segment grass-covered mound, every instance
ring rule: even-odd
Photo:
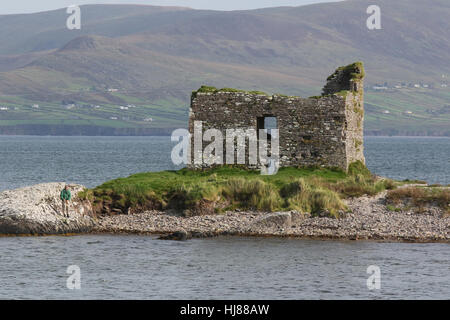
[[[152,172],[136,174],[129,177],[116,179],[105,183],[91,190],[85,190],[80,196],[88,198],[93,202],[95,210],[98,214],[107,214],[137,212],[148,209],[157,209],[161,210],[172,209],[182,212],[186,215],[192,215],[218,213],[228,210],[243,209],[265,211],[296,210],[313,214],[326,213],[336,216],[347,208],[341,199],[366,194],[372,195],[384,190],[394,188],[396,184],[392,180],[376,179],[362,163],[358,162],[351,165],[348,173],[336,169],[314,168],[281,168],[276,175],[263,176],[257,171],[233,167],[221,167],[201,171],[185,169],[174,171]]]

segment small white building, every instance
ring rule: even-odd
[[[373,86],[372,90],[373,88],[373,90],[378,91],[387,90],[388,88],[389,87],[381,86]]]

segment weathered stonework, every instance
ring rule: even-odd
[[[365,162],[363,151],[363,123],[364,113],[363,86],[364,72],[362,63],[356,63],[351,65],[337,69],[335,73],[329,77],[322,96],[310,98],[290,97],[276,95],[270,96],[260,93],[241,92],[227,89],[219,90],[212,88],[197,91],[192,94],[189,123],[189,132],[194,135],[194,121],[202,121],[202,132],[212,128],[220,130],[225,138],[227,129],[256,129],[261,128],[261,118],[268,117],[276,117],[279,131],[280,159],[280,166],[304,166],[317,165],[327,167],[338,167],[344,170],[348,169],[349,164],[358,160]],[[192,164],[188,167],[209,167],[204,162],[201,166]],[[209,144],[204,141],[203,148]],[[225,145],[223,149],[224,155],[226,151]],[[192,152],[192,162],[194,157]]]

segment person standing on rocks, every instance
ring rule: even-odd
[[[69,202],[71,199],[71,193],[67,185],[66,185],[60,194],[60,197],[62,201],[62,214],[67,217],[69,216]]]

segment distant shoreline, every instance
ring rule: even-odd
[[[17,124],[15,125],[0,125],[0,136],[11,136],[15,135],[34,136],[171,136],[172,132],[179,127],[165,127],[161,128],[149,127],[107,127],[87,125],[60,125],[38,124]],[[366,129],[363,136],[385,136],[426,137],[450,137],[450,130],[446,131],[438,130],[434,131],[430,130],[426,131],[410,129],[410,130],[385,129],[381,130],[374,130]]]
[[[122,128],[107,127],[85,126],[43,125],[19,125],[13,126],[0,126],[0,136],[7,136],[21,135],[26,136],[170,136],[171,134],[176,128]]]

